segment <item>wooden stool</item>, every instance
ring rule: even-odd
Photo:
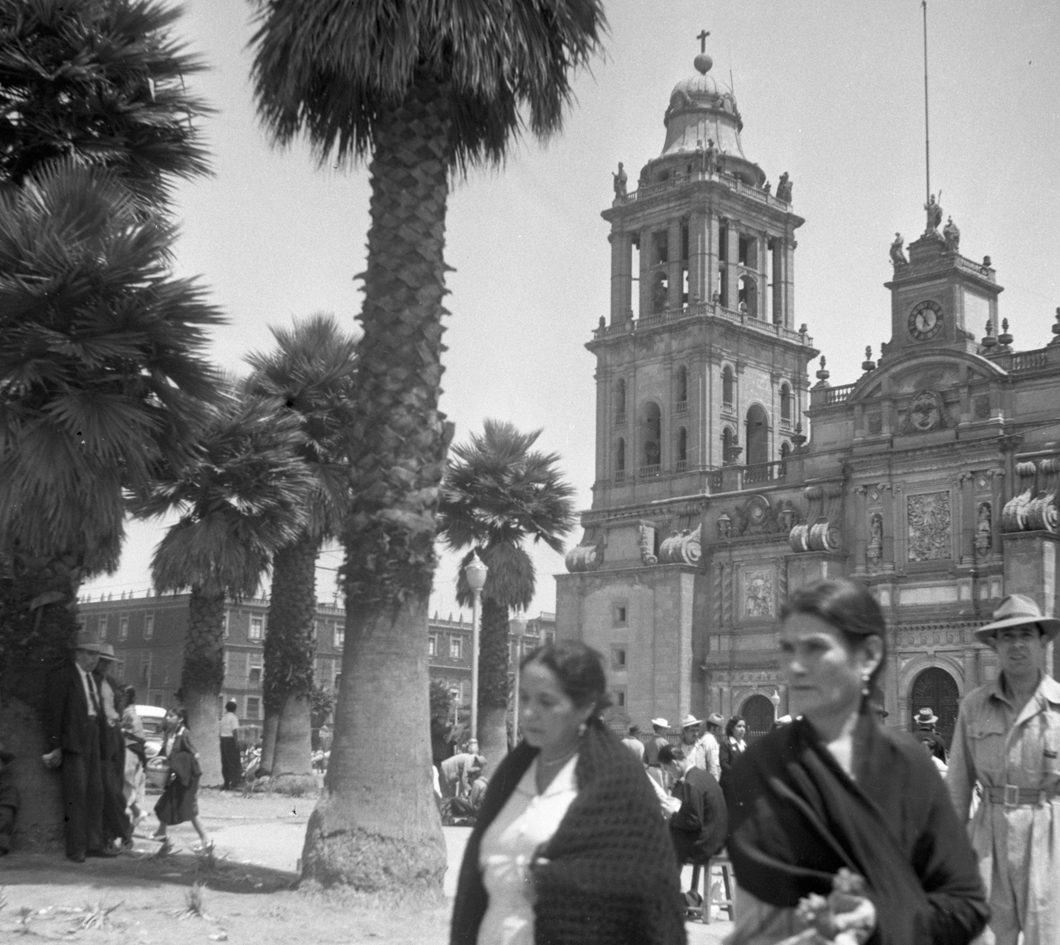
[[[711,906],[716,905],[727,912],[730,921],[735,921],[735,883],[731,862],[727,856],[721,855],[712,858],[704,872],[703,915],[703,921],[709,924],[711,920]],[[721,878],[721,898],[716,901],[712,900],[712,876],[715,869],[719,869]]]
[[[705,924],[711,923],[711,908],[715,905],[728,912],[729,920],[735,921],[735,899],[734,894],[735,884],[731,862],[727,856],[720,855],[711,859],[704,868],[694,863],[690,890],[698,892],[699,881],[701,873],[703,878],[702,901],[700,906],[686,906],[686,912],[691,916],[700,918]],[[715,869],[720,869],[721,887],[721,898],[714,901],[712,897],[712,879]]]

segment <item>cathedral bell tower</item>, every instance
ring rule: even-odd
[[[611,293],[609,322],[603,319],[588,347],[597,357],[597,452],[594,508],[659,500],[711,491],[710,476],[726,465],[754,466],[770,477],[769,464],[782,462],[790,449],[808,389],[806,364],[816,353],[805,331],[794,326],[794,233],[804,221],[792,211],[792,183],[785,172],[774,189],[761,168],[746,156],[739,136],[744,126],[732,91],[714,80],[711,58],[703,52],[695,58],[696,74],[675,84],[665,114],[666,137],[661,154],[643,166],[635,189],[630,191],[622,164],[614,175],[614,201],[602,215],[611,225]]]

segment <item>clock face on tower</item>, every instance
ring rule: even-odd
[[[941,306],[933,300],[925,300],[918,303],[912,308],[908,320],[908,329],[913,338],[920,340],[928,340],[939,334],[943,327],[943,315]]]

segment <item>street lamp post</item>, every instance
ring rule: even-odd
[[[464,568],[465,577],[472,594],[473,604],[472,627],[471,682],[471,728],[470,737],[477,745],[478,725],[479,656],[479,644],[481,613],[481,595],[488,573],[488,567],[479,559],[477,552],[473,552],[471,559]]]

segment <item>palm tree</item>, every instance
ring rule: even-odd
[[[429,784],[428,677],[424,640],[434,568],[437,500],[451,429],[438,409],[445,290],[444,231],[450,177],[479,162],[498,164],[525,123],[541,138],[558,131],[571,94],[570,73],[598,50],[604,19],[600,0],[437,3],[382,0],[338,4],[308,0],[255,0],[259,13],[252,72],[261,117],[281,145],[304,134],[321,161],[371,159],[371,218],[351,450],[352,508],[342,531],[347,628],[335,737],[323,795],[311,818],[303,856],[303,876],[326,884],[345,883],[367,892],[440,897],[446,858],[440,822]],[[394,731],[404,732],[402,752],[391,750]]]
[[[43,168],[21,186],[0,193],[0,687],[6,699],[0,710],[0,737],[17,732],[28,762],[15,766],[26,808],[19,824],[29,824],[31,803],[39,823],[62,825],[58,791],[49,791],[41,765],[31,763],[43,750],[43,734],[32,723],[48,669],[68,653],[76,628],[76,594],[83,578],[116,567],[123,533],[126,492],[144,493],[160,464],[181,462],[194,441],[216,374],[203,357],[208,327],[222,320],[195,282],[173,278],[168,269],[174,226],[158,217],[145,217],[115,174],[61,164]],[[19,828],[22,844],[46,846],[50,831]]]
[[[269,353],[253,353],[246,358],[255,372],[249,384],[254,391],[276,397],[299,424],[304,436],[296,452],[317,481],[308,499],[306,522],[295,539],[275,554],[265,642],[263,699],[265,710],[261,767],[275,775],[312,776],[310,701],[315,653],[316,561],[322,543],[337,536],[348,500],[344,434],[349,417],[357,341],[341,330],[332,315],[318,314],[295,324],[294,329],[271,328],[277,348]]]
[[[116,566],[123,530],[123,489],[141,493],[154,463],[179,460],[193,441],[202,410],[198,403],[213,387],[213,372],[203,358],[208,327],[222,320],[193,281],[172,279],[167,267],[175,230],[150,214],[164,211],[170,183],[209,172],[193,119],[207,109],[184,88],[183,77],[202,68],[169,34],[180,12],[138,0],[0,0],[0,324],[0,692],[0,734],[19,732],[13,743],[28,760],[14,767],[23,797],[18,838],[23,845],[45,847],[61,830],[61,806],[54,785],[37,763],[40,732],[32,723],[46,668],[66,655],[76,630],[76,593],[82,579]]]
[[[189,179],[209,173],[206,155],[193,117],[210,112],[201,100],[187,92],[183,78],[206,68],[198,58],[189,55],[169,31],[182,14],[179,8],[167,8],[154,0],[0,0],[0,181],[20,185],[41,168],[62,158],[71,158],[81,165],[114,170],[142,204],[158,210],[166,205],[173,179]]]
[[[509,615],[512,608],[525,609],[532,602],[535,589],[535,569],[524,544],[528,538],[561,552],[563,548],[562,538],[574,526],[573,490],[556,468],[558,455],[531,450],[542,430],[522,434],[510,423],[486,419],[482,435],[472,434],[470,442],[453,448],[456,459],[447,472],[441,501],[440,533],[452,550],[471,549],[462,561],[465,566],[476,551],[489,569],[482,596],[479,666],[479,739],[481,750],[491,762],[501,760],[508,747],[506,723],[509,694]],[[469,606],[473,599],[461,567],[457,590],[458,602]]]
[[[248,395],[232,382],[229,395],[223,398],[202,436],[200,461],[172,470],[169,476],[156,482],[152,494],[134,507],[139,517],[159,517],[176,512],[181,516],[159,543],[152,558],[152,577],[157,592],[191,590],[180,694],[189,715],[189,726],[200,752],[204,784],[218,784],[221,776],[218,723],[220,694],[224,676],[224,634],[226,599],[253,596],[275,552],[293,540],[305,523],[305,503],[314,481],[297,454],[302,438],[299,421],[277,399]]]

